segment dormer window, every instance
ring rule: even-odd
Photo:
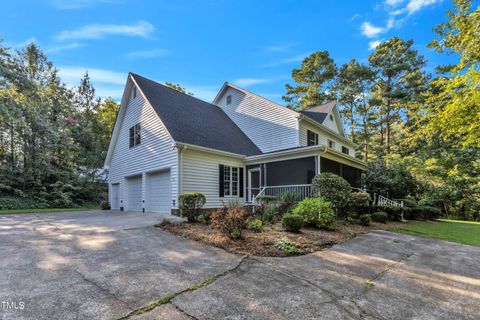
[[[231,104],[232,99],[231,95],[227,95],[226,100],[226,104],[229,105]]]
[[[307,131],[307,146],[319,145],[318,144],[318,134],[315,133],[315,132],[308,130]]]
[[[133,98],[135,99],[137,95],[137,89],[135,85],[133,88]]]
[[[328,140],[328,146],[333,149],[335,148],[335,142],[331,140]]]

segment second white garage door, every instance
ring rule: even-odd
[[[170,213],[171,206],[170,205],[171,194],[170,177],[170,171],[164,171],[156,173],[152,173],[148,175],[147,183],[149,211],[153,212]]]
[[[132,211],[142,211],[142,176],[135,177],[131,177],[126,179],[127,203],[127,210]]]

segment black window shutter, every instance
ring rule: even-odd
[[[129,146],[132,147],[134,146],[134,127],[131,127],[129,130]]]
[[[244,196],[244,170],[243,168],[239,168],[239,190],[240,188],[239,194],[240,198],[243,198]]]
[[[219,197],[224,197],[224,165],[220,164],[219,167]]]

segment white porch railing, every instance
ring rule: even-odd
[[[253,202],[255,203],[259,197],[264,196],[273,196],[277,197],[281,195],[289,192],[293,192],[297,194],[300,200],[304,199],[311,196],[311,184],[302,184],[300,185],[294,185],[272,186],[268,186],[262,187],[261,191],[253,198]]]
[[[381,205],[390,206],[403,207],[403,201],[399,202],[389,199],[381,195],[374,193],[374,203],[377,205],[383,206]]]

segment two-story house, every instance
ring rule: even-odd
[[[109,196],[112,209],[135,211],[174,212],[178,209],[178,196],[184,192],[202,192],[206,197],[206,208],[214,208],[230,201],[251,202],[260,194],[276,195],[288,191],[293,191],[308,197],[312,177],[321,172],[333,172],[343,177],[355,187],[360,187],[360,177],[366,163],[354,157],[356,145],[346,138],[338,109],[335,102],[313,107],[301,112],[297,112],[229,83],[225,83],[212,103],[208,103],[191,96],[176,91],[146,78],[131,73],[128,77],[104,166],[109,170]]]

